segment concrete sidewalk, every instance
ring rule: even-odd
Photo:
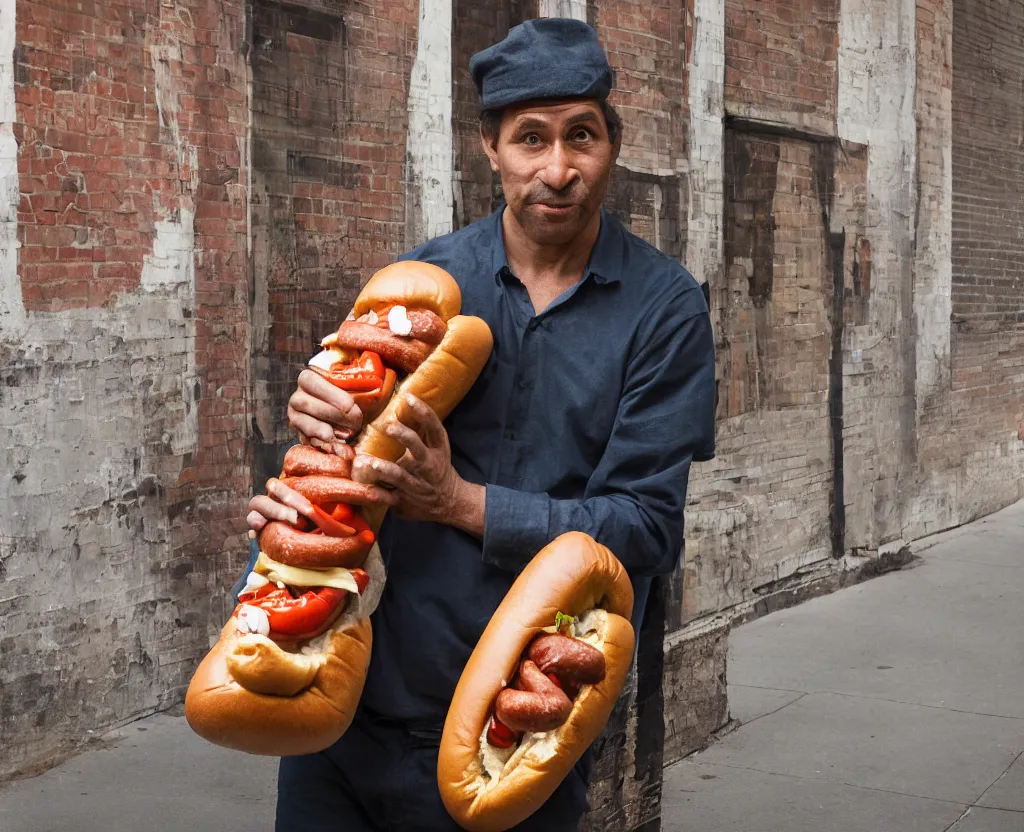
[[[917,547],[922,559],[915,566],[747,624],[732,633],[730,708],[742,727],[705,751],[666,771],[662,829],[702,832],[1024,832],[1024,608],[1024,503]],[[1,832],[269,832],[273,826],[276,760],[239,755],[210,745],[193,735],[182,718],[162,715],[130,725],[105,737],[98,747],[38,777],[0,785]]]
[[[663,829],[703,832],[1024,832],[1024,502],[986,519],[918,544],[919,561],[909,568],[769,616],[732,632],[729,671],[731,713],[741,727],[708,749],[666,770]]]

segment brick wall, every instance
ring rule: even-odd
[[[244,448],[247,418],[246,83],[241,5],[211,0],[163,4],[5,2],[15,16],[17,44],[13,57],[18,172],[18,269],[0,273],[5,321],[0,343],[2,373],[0,573],[6,588],[0,606],[3,664],[0,674],[0,719],[6,747],[0,775],[58,760],[91,732],[163,707],[179,699],[203,650],[222,570],[244,541],[242,515],[250,477]]]
[[[782,123],[824,134],[833,133],[836,114],[836,73],[840,0],[778,0],[771,2],[756,0],[725,0],[725,93],[727,110],[733,114],[770,123]]]
[[[500,198],[500,187],[481,148],[479,133],[479,100],[469,69],[469,62],[472,55],[503,38],[510,28],[525,20],[538,17],[538,0],[489,0],[485,2],[470,0],[454,0],[452,41],[453,109],[453,139],[455,147],[455,169],[454,194],[456,227],[460,228],[488,215],[495,209]]]
[[[951,450],[962,493],[961,520],[969,519],[1001,506],[1006,491],[1024,496],[1020,475],[1024,448],[1019,435],[1024,419],[1024,232],[1024,213],[1019,196],[1024,185],[1024,152],[1017,141],[1024,126],[1024,104],[1019,93],[1024,79],[1024,46],[1017,35],[1024,26],[1024,7],[1008,0],[954,0],[952,40],[953,77],[952,81],[952,364],[951,421],[957,447]]]
[[[686,182],[679,172],[687,155],[686,120],[688,116],[685,61],[692,20],[683,4],[660,1],[651,3],[616,0],[591,4],[587,19],[594,26],[616,72],[616,87],[610,99],[623,120],[623,145],[610,183],[607,205],[630,230],[681,260],[686,248]]]
[[[415,53],[418,4],[411,0],[343,10],[331,4],[296,5],[259,0],[252,6],[252,95],[253,373],[255,388],[255,481],[258,486],[279,473],[282,451],[295,440],[287,423],[286,406],[298,374],[323,337],[339,325],[366,279],[405,249],[407,93],[412,57]]]

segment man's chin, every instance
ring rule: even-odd
[[[531,206],[528,210],[529,218],[524,227],[528,234],[537,244],[548,245],[567,244],[580,235],[587,224],[579,206],[574,206],[570,209],[565,211],[552,211],[548,209],[534,210],[537,206]]]

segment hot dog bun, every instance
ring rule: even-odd
[[[357,317],[384,306],[396,305],[430,310],[446,321],[459,314],[461,307],[461,293],[457,283],[448,272],[434,265],[419,261],[398,261],[376,272],[363,287],[353,306],[353,314]]]
[[[269,636],[240,632],[237,609],[193,677],[185,701],[187,720],[195,732],[213,743],[249,753],[283,756],[316,752],[332,745],[347,729],[362,693],[372,640],[369,618],[383,591],[385,572],[373,535],[333,537],[270,522],[259,535],[261,550],[268,547],[284,582],[304,588],[335,579],[345,584],[345,575],[333,577],[327,573],[362,568],[369,578],[361,594],[332,582],[331,587],[349,590],[344,611],[325,633],[311,639],[287,639],[277,630]],[[365,285],[353,307],[353,316],[404,306],[416,321],[434,325],[437,341],[427,345],[430,354],[402,381],[401,390],[415,393],[443,419],[472,386],[488,358],[493,343],[490,332],[483,320],[459,315],[461,295],[457,282],[441,268],[421,262],[398,262],[377,272]],[[353,448],[336,457],[303,445],[286,454],[282,479],[317,505],[342,503],[355,509],[376,536],[387,509],[371,503],[368,486],[350,480]],[[384,356],[386,381],[376,393],[367,393],[359,407],[373,419],[360,434],[357,451],[396,461],[405,448],[382,432],[386,424],[406,411],[398,396],[383,401],[396,386],[396,372]],[[338,346],[336,335],[323,339],[331,353],[324,369],[358,356]],[[404,335],[386,332],[396,344],[402,345]]]
[[[466,316],[456,316],[448,319],[448,329],[442,341],[420,367],[400,384],[394,396],[376,419],[364,427],[356,444],[356,451],[392,461],[399,459],[405,451],[404,446],[384,432],[389,423],[409,420],[409,408],[404,394],[412,394],[431,407],[441,420],[445,419],[458,402],[463,398],[485,365],[493,345],[492,335],[486,323],[479,318]]]
[[[197,734],[218,745],[252,754],[283,756],[315,753],[340,738],[350,725],[363,688],[372,642],[372,629],[368,618],[335,626],[318,638],[324,641],[324,649],[314,655],[291,655],[265,637],[239,634],[233,615],[222,631],[220,639],[196,671],[186,696],[185,713],[188,723]],[[241,666],[243,687],[234,671]]]
[[[458,683],[445,722],[438,759],[438,782],[442,799],[453,820],[470,832],[489,832],[509,829],[529,817],[548,799],[604,727],[626,679],[633,655],[634,635],[630,622],[633,603],[632,587],[624,569],[611,552],[586,535],[572,531],[557,538],[536,555],[515,582],[488,624]],[[544,734],[527,734],[504,766],[491,764],[500,774],[496,779],[487,776],[483,753],[488,747],[484,737],[496,697],[508,680],[512,679],[526,647],[542,629],[554,623],[557,612],[583,617],[583,628],[594,627],[594,633],[584,639],[604,653],[607,674],[599,684],[585,686],[575,698],[570,716],[560,727]]]

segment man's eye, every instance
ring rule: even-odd
[[[536,145],[540,143],[540,138],[535,134],[530,134],[524,137],[524,143],[531,145]]]
[[[585,129],[581,129],[576,131],[573,137],[574,141],[588,141],[591,137],[591,133]]]

